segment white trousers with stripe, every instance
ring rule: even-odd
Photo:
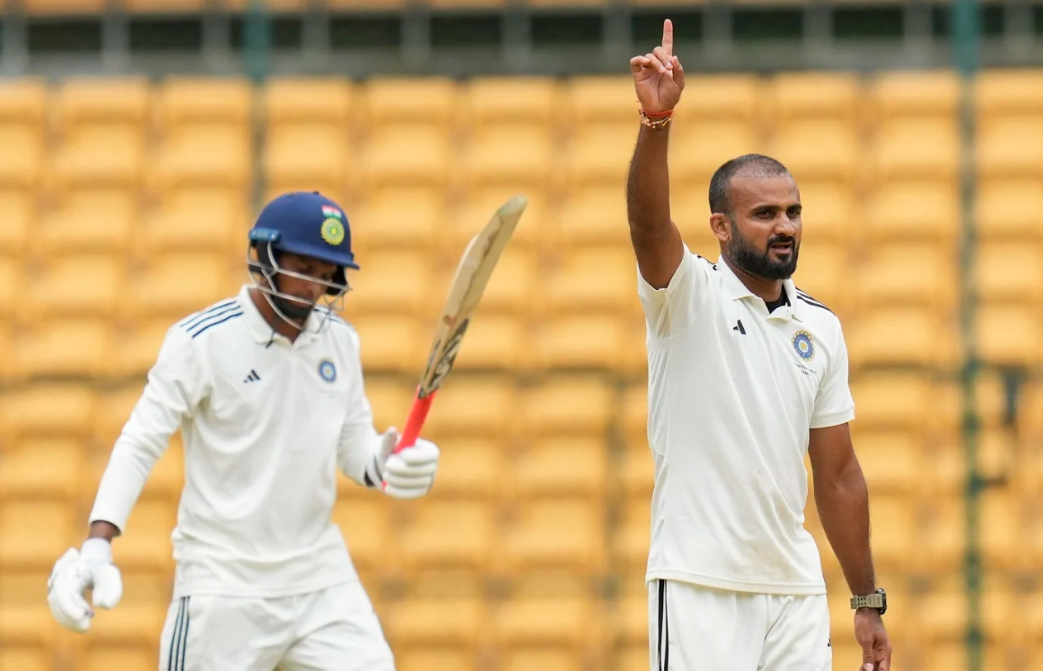
[[[171,603],[163,633],[159,665],[159,671],[274,671],[277,667],[282,671],[394,671],[394,660],[377,617],[361,584],[355,580],[314,593],[282,598],[243,598],[203,595],[180,598]]]
[[[826,595],[804,596],[785,596],[724,591],[676,581],[654,580],[649,583],[650,671],[832,671],[832,655],[828,604]]]

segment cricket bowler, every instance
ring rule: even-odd
[[[80,549],[70,549],[57,561],[48,584],[48,603],[58,623],[74,632],[88,632],[93,613],[82,594],[90,587],[95,608],[113,608],[122,595],[121,575],[113,562],[112,539],[128,531],[125,524],[152,468],[176,430],[182,430],[185,453],[185,482],[172,539],[176,564],[172,601],[162,636],[159,670],[171,671],[394,671],[393,656],[331,513],[336,497],[336,469],[360,485],[403,500],[421,497],[431,489],[439,460],[438,446],[424,439],[393,455],[398,436],[395,428],[378,435],[364,387],[357,332],[319,300],[339,301],[349,289],[346,269],[357,270],[348,220],[341,206],[315,192],[280,195],[264,208],[249,234],[248,268],[252,279],[237,295],[183,319],[169,329],[141,397],[113,449],[89,518],[89,536]]]
[[[720,255],[715,263],[689,252],[670,216],[667,150],[672,116],[684,87],[684,70],[673,50],[673,26],[666,20],[661,46],[630,61],[642,121],[630,169],[627,190],[628,219],[637,262],[638,292],[646,319],[649,386],[648,436],[655,463],[651,543],[646,576],[649,592],[650,668],[655,671],[832,671],[830,619],[818,547],[803,525],[808,486],[804,456],[810,455],[816,504],[826,534],[851,590],[855,636],[863,650],[863,671],[889,671],[892,650],[881,618],[887,607],[885,591],[876,584],[870,546],[868,489],[852,445],[848,424],[855,416],[848,380],[848,356],[840,322],[831,310],[793,285],[802,235],[800,195],[794,178],[780,162],[763,155],[745,155],[719,167],[709,186],[710,226],[719,243]]]

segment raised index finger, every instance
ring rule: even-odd
[[[666,19],[664,22],[662,42],[662,46],[668,55],[673,55],[672,51],[673,47],[673,28],[671,19]]]

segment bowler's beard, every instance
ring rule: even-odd
[[[766,248],[762,251],[756,248],[753,242],[742,235],[732,219],[731,224],[731,237],[726,246],[725,251],[728,258],[735,266],[754,276],[770,279],[784,280],[790,278],[796,270],[799,252],[799,246],[792,236],[773,236],[768,239]],[[775,260],[771,255],[771,244],[793,242],[792,248],[788,259],[784,261]]]

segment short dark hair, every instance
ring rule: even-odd
[[[709,204],[711,213],[719,213],[730,214],[729,191],[730,180],[738,174],[756,177],[776,177],[790,174],[788,170],[780,161],[762,154],[747,154],[729,160],[717,169],[711,179],[709,189]]]

